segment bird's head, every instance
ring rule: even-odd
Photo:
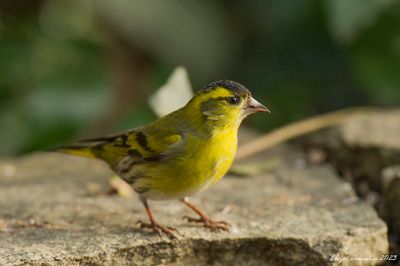
[[[225,126],[239,126],[242,120],[249,115],[258,112],[270,112],[267,107],[266,107],[253,98],[249,90],[242,85],[234,81],[226,80],[222,80],[211,83],[197,92],[187,106],[188,110],[197,111],[206,121],[216,125]]]

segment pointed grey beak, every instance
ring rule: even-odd
[[[269,109],[259,102],[252,97],[250,97],[246,108],[246,112],[249,114],[259,112],[266,112],[271,113]]]

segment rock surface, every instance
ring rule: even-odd
[[[376,208],[380,216],[384,218],[389,227],[390,245],[390,253],[400,255],[400,214],[399,210],[400,196],[400,110],[370,110],[350,115],[339,125],[305,136],[298,141],[306,147],[311,147],[311,150],[319,149],[325,153],[327,161],[337,169],[345,180],[352,184],[358,195]]]
[[[339,170],[350,170],[352,175],[356,177],[363,177],[368,183],[373,190],[380,191],[383,186],[383,182],[381,172],[384,168],[392,166],[400,163],[400,110],[372,111],[349,115],[341,124],[306,136],[299,140],[313,148],[318,147],[325,150],[329,156],[329,160],[336,165]],[[359,191],[361,195],[364,191]]]
[[[400,110],[390,110],[384,111],[366,112],[351,116],[344,122],[340,128],[343,140],[346,143],[350,146],[369,148],[378,148],[381,150],[389,150],[400,151],[400,140],[399,136],[400,132]]]
[[[395,165],[397,166],[390,167],[383,169],[382,173],[384,181],[383,198],[385,209],[386,210],[384,218],[391,227],[393,234],[397,235],[400,239],[400,213],[399,209],[400,203],[400,165]],[[400,251],[400,247],[396,248]]]
[[[202,227],[186,223],[180,217],[193,214],[179,202],[149,202],[159,223],[176,227],[179,231],[179,240],[170,240],[139,229],[135,223],[139,219],[146,220],[145,211],[138,200],[128,200],[118,197],[90,195],[87,189],[97,183],[105,190],[110,172],[105,165],[97,161],[59,154],[35,154],[20,159],[0,162],[0,227],[0,265],[43,264],[54,265],[67,264],[118,264],[239,265],[337,265],[342,257],[341,265],[372,265],[378,262],[373,260],[359,261],[364,258],[379,258],[381,254],[387,254],[388,245],[386,225],[378,218],[373,208],[358,200],[350,185],[341,181],[329,166],[305,167],[301,158],[292,162],[283,161],[277,168],[258,176],[242,178],[227,176],[216,186],[191,200],[214,218],[228,221],[232,224],[231,233],[213,233]],[[264,161],[272,159],[267,156]]]

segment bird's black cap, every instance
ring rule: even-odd
[[[220,80],[211,83],[203,88],[200,92],[204,92],[212,90],[218,87],[222,87],[227,89],[231,91],[236,95],[240,96],[244,96],[250,94],[249,90],[241,84],[237,82],[229,80]]]

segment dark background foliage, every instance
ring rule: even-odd
[[[82,137],[95,136],[144,124],[155,118],[147,104],[147,96],[165,81],[175,66],[182,65],[188,69],[194,88],[199,88],[212,81],[220,79],[234,79],[246,85],[260,101],[266,104],[274,113],[267,118],[258,115],[246,123],[265,131],[295,120],[320,113],[347,107],[365,105],[392,107],[400,104],[400,0],[373,1],[357,0],[316,1],[304,0],[193,1],[173,0],[168,1],[124,0],[115,1],[101,0],[96,1],[82,0],[49,1],[0,1],[0,156],[12,156],[64,143]]]

